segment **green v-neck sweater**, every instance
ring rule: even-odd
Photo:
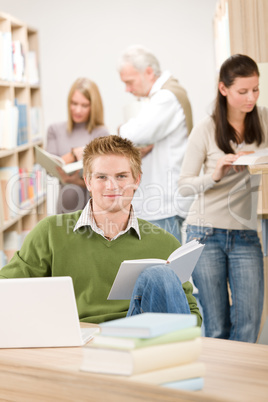
[[[53,216],[45,218],[37,224],[33,230],[28,234],[20,250],[15,254],[11,260],[0,272],[0,278],[42,277],[51,276],[68,276],[72,277],[80,321],[98,323],[119,318],[126,316],[129,305],[129,300],[106,300],[121,262],[128,259],[153,258],[167,259],[170,255],[180,244],[172,235],[146,221],[138,220],[140,229],[141,241],[138,237],[137,233],[132,229],[115,240],[109,241],[95,232],[88,225],[73,232],[74,227],[82,211],[78,211],[73,213]],[[188,281],[182,285],[192,313],[197,315],[199,325],[201,325],[202,319],[192,292],[192,285]]]

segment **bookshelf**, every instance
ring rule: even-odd
[[[258,101],[258,105],[268,107],[267,85],[268,81],[268,0],[219,0],[217,4],[214,19],[214,36],[216,63],[216,68],[218,72],[222,62],[232,54],[240,53],[248,55],[257,62],[260,72],[260,96]],[[267,248],[268,240],[268,175],[267,168],[262,166],[261,172],[262,176],[259,191],[258,213],[260,226],[259,232],[260,238],[263,244],[264,255],[264,274],[265,288],[262,325],[268,314],[268,263]],[[260,167],[257,169],[250,169],[251,174],[260,173]]]
[[[34,144],[42,145],[43,141],[40,77],[39,72],[38,32],[10,15],[0,12],[0,268],[9,260],[22,243],[25,235],[46,215],[45,175],[42,169],[35,163]]]

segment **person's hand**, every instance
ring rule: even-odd
[[[77,147],[71,149],[73,150],[67,153],[60,157],[63,159],[66,164],[75,162],[76,161],[82,159],[83,155],[83,153],[84,147]]]
[[[77,160],[81,160],[83,157],[83,155],[84,147],[75,147],[77,148],[73,148],[73,152],[76,157]]]
[[[153,144],[149,144],[151,145],[141,146],[143,147],[138,147],[139,151],[140,149],[141,156],[142,158],[146,156],[149,152],[151,152],[154,146]]]
[[[256,152],[254,151],[241,151],[236,154],[237,156],[241,156],[251,154]]]
[[[239,156],[238,154],[225,154],[224,156],[220,158],[217,162],[216,167],[212,175],[212,179],[216,182],[219,182],[233,167],[237,168],[235,170],[237,171],[244,170],[239,168],[241,168],[241,166],[233,166],[233,162],[235,162]],[[245,166],[242,167],[245,168]]]
[[[236,172],[238,172],[243,171],[246,167],[246,165],[234,165],[233,167]],[[253,151],[241,151],[236,154],[238,158],[239,157],[245,155],[247,155],[255,152]]]
[[[66,172],[64,172],[64,170],[59,167],[57,167],[57,169],[61,177],[64,184],[74,184],[78,185],[82,187],[85,187],[85,184],[83,179],[80,175],[80,170],[79,170],[74,173],[70,175],[66,174]]]

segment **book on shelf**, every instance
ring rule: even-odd
[[[174,251],[168,258],[168,260],[156,259],[147,259],[127,260],[122,262],[119,269],[108,296],[108,300],[130,299],[132,294],[133,288],[140,273],[148,267],[153,266],[166,264],[176,273],[182,283],[183,283],[189,280],[197,262],[205,246],[196,240],[192,240],[191,242],[185,244]]]
[[[41,107],[36,107],[38,106],[34,107],[31,107],[30,110],[30,127],[31,137],[32,141],[36,141],[42,139],[42,111]]]
[[[180,329],[175,331],[169,332],[159,336],[149,338],[129,337],[108,336],[106,335],[104,336],[100,333],[94,337],[90,344],[91,347],[97,347],[119,349],[134,349],[146,347],[161,344],[176,342],[182,342],[188,340],[194,339],[201,336],[201,328],[196,326],[192,326],[192,327]]]
[[[163,384],[161,384],[161,386],[172,389],[184,390],[189,391],[197,391],[203,389],[204,385],[204,378],[202,377],[194,377],[196,378],[191,378],[183,380],[180,380]]]
[[[38,85],[39,83],[39,73],[37,60],[35,51],[28,51],[27,55],[28,67],[28,80],[31,85]]]
[[[0,101],[0,149],[14,149],[17,145],[18,128],[19,120],[19,111],[17,107],[13,105],[11,101],[7,100],[3,101]]]
[[[267,164],[268,162],[268,148],[263,148],[265,149],[261,149],[255,152],[249,153],[245,155],[240,156],[234,163],[233,161],[233,165],[250,165]]]
[[[7,221],[13,218],[17,215],[19,207],[19,168],[16,166],[11,166],[7,167],[0,167],[0,178],[1,194],[2,198],[1,203],[4,213],[4,221]]]
[[[130,376],[138,374],[186,364],[196,361],[199,357],[201,353],[201,338],[199,337],[195,339],[183,342],[177,342],[151,346],[147,347],[130,350],[125,350],[101,348],[96,348],[90,347],[90,344],[83,347],[83,362],[80,370],[98,373],[104,373],[109,374]]]
[[[26,209],[31,206],[34,202],[36,202],[45,195],[46,191],[45,173],[44,173],[43,169],[40,165],[36,164],[31,169],[23,168],[19,167],[19,205],[21,209]]]
[[[101,335],[103,336],[107,335],[114,336],[147,338],[154,337],[174,331],[195,326],[197,323],[197,315],[191,314],[156,313],[151,313],[144,313],[109,321],[100,324]]]
[[[0,40],[0,49],[1,53],[0,62],[1,63],[0,72],[1,74],[0,79],[10,81],[14,80],[13,79],[13,70],[12,49],[12,37],[11,32],[5,31],[1,31],[0,34],[1,39]]]
[[[22,104],[18,102],[18,99],[15,99],[14,103],[15,105],[18,109],[18,124],[17,141],[17,145],[19,146],[24,144],[28,142],[28,132],[27,113],[27,106],[26,104]]]
[[[24,82],[25,80],[25,59],[22,44],[19,40],[13,40],[12,43],[12,51],[13,71],[13,80],[19,82]]]
[[[78,161],[73,163],[65,164],[64,160],[60,157],[52,154],[44,150],[40,147],[39,146],[35,146],[35,150],[36,162],[46,169],[47,173],[55,177],[56,177],[63,183],[62,179],[57,168],[58,167],[59,167],[64,170],[65,173],[70,174],[71,174],[79,170],[83,169],[83,161],[81,160]]]

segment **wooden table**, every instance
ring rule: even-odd
[[[206,372],[204,389],[196,392],[178,391],[145,384],[140,384],[110,376],[98,375],[79,371],[82,359],[82,348],[10,349],[0,349],[0,401],[40,402],[61,401],[102,401],[122,402],[159,401],[165,402],[180,401],[259,401],[268,401],[268,346],[208,338],[202,338],[203,348],[200,360],[206,364]]]

